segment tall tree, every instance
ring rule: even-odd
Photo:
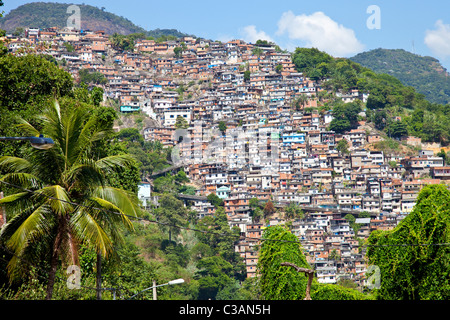
[[[175,196],[169,193],[164,193],[161,197],[159,201],[159,207],[155,210],[155,214],[163,229],[168,231],[169,235],[169,241],[172,241],[172,235],[178,235],[181,229],[177,226],[185,226],[187,223],[188,212],[182,201],[177,199]]]
[[[177,116],[175,124],[175,128],[178,129],[185,129],[189,128],[189,124],[187,120],[185,118],[181,116]]]
[[[274,213],[275,213],[276,210],[274,206],[272,201],[268,200],[265,205],[263,210],[265,218]]]
[[[225,133],[227,129],[226,123],[224,121],[220,121],[218,125],[219,131],[221,131],[222,135],[225,134]]]
[[[123,224],[128,228],[133,228],[128,216],[137,214],[138,208],[132,195],[122,189],[109,187],[107,175],[120,167],[125,167],[132,164],[132,158],[126,155],[113,156],[96,159],[91,156],[95,143],[107,136],[112,131],[112,127],[106,127],[90,112],[84,108],[63,108],[56,102],[48,107],[40,118],[43,130],[40,132],[23,119],[20,129],[24,134],[34,136],[42,133],[55,141],[54,147],[48,150],[30,150],[25,158],[6,156],[0,157],[0,167],[6,174],[1,177],[1,181],[13,184],[20,188],[0,200],[0,204],[4,206],[9,217],[9,221],[3,228],[0,235],[1,239],[14,254],[8,265],[8,273],[12,280],[27,271],[21,259],[33,256],[37,248],[47,248],[49,252],[50,266],[46,298],[51,300],[57,269],[60,261],[65,264],[78,264],[78,245],[84,244],[93,248],[100,256],[109,257],[114,253],[115,241],[121,239],[117,224]]]

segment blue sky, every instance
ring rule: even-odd
[[[323,0],[319,1],[289,0],[266,1],[244,0],[210,1],[202,0],[183,1],[175,0],[164,1],[142,0],[82,0],[80,1],[50,1],[63,3],[88,4],[99,7],[104,7],[108,11],[124,17],[147,30],[159,28],[177,29],[183,32],[210,39],[219,40],[242,39],[253,43],[258,37],[274,41],[283,48],[290,50],[303,46],[316,47],[335,56],[350,57],[360,52],[377,48],[402,49],[422,55],[435,56],[450,72],[450,1],[434,0],[422,1],[412,0],[408,1],[400,0],[389,1],[381,0]],[[5,5],[2,9],[7,13],[14,8],[31,1],[19,0],[4,0]]]

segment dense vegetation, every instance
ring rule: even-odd
[[[401,81],[404,85],[414,87],[418,93],[424,94],[428,101],[435,103],[446,104],[450,103],[450,79],[446,70],[442,67],[437,59],[427,56],[420,56],[401,49],[392,50],[379,48],[371,51],[361,53],[349,59],[379,73],[384,73],[392,75]]]
[[[372,232],[368,240],[369,246],[367,255],[370,264],[377,265],[380,269],[380,288],[377,292],[378,299],[431,300],[448,300],[450,296],[450,249],[448,245],[450,237],[450,207],[449,203],[450,193],[446,186],[442,184],[427,186],[423,188],[418,197],[417,202],[413,210],[393,231],[378,231]]]
[[[271,226],[265,229],[263,236],[266,240],[262,242],[258,263],[258,271],[260,275],[258,281],[261,297],[267,300],[301,300],[305,298],[307,287],[307,275],[289,266],[283,266],[282,263],[291,263],[298,267],[306,269],[311,269],[307,262],[301,246],[296,236],[289,231],[285,226]],[[357,290],[336,284],[337,285],[322,284],[313,279],[310,290],[310,295],[312,300],[370,300],[374,298],[370,293],[363,293]]]
[[[413,87],[403,85],[400,80],[391,75],[384,73],[378,74],[370,69],[348,59],[342,58],[334,58],[329,55],[314,48],[297,48],[291,57],[297,69],[313,79],[318,81],[322,81],[324,89],[331,93],[340,93],[345,94],[354,89],[362,93],[370,93],[365,106],[366,119],[374,124],[377,129],[382,130],[390,137],[399,138],[409,135],[419,137],[425,142],[438,142],[446,146],[450,141],[450,105],[433,103],[428,101],[423,94],[417,92]],[[329,99],[329,106],[339,109],[332,111],[339,116],[330,126],[338,132],[343,132],[354,127],[354,106],[345,104],[334,99]],[[328,94],[320,93],[318,99],[329,98]]]

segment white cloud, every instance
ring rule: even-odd
[[[322,12],[316,12],[310,15],[296,15],[291,11],[283,13],[278,23],[277,35],[287,34],[290,40],[300,40],[305,42],[305,47],[313,47],[339,57],[346,56],[360,52],[364,49],[364,45],[360,43],[352,29],[347,28],[333,20]]]
[[[261,40],[274,41],[272,38],[263,31],[257,31],[256,27],[253,25],[248,25],[240,30],[241,36],[242,34],[242,39],[247,42],[254,43],[258,40]]]
[[[434,30],[427,30],[425,36],[424,41],[430,50],[440,58],[445,58],[450,56],[450,25],[443,23],[440,19],[435,23],[436,29]]]

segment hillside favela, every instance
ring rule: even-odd
[[[345,57],[335,56],[317,45],[295,45],[286,49],[262,31],[251,41],[246,36],[217,40],[172,29],[145,30],[108,11],[109,2],[103,7],[57,3],[32,3],[14,7],[5,0],[1,27],[0,76],[0,296],[2,300],[246,300],[246,308],[228,305],[216,313],[269,313],[271,307],[254,304],[276,300],[448,300],[450,296],[450,85],[447,71],[437,59],[402,49],[368,49]],[[209,309],[189,308],[186,301],[176,314],[199,314]],[[362,14],[364,29],[368,16],[364,7]],[[47,23],[40,17],[47,11]]]

